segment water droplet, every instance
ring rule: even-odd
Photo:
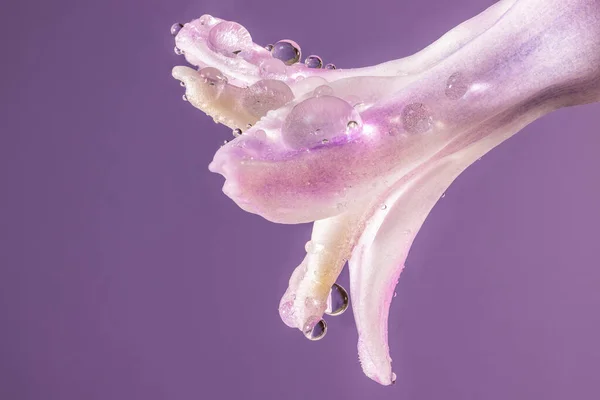
[[[309,68],[322,68],[323,64],[322,60],[319,56],[315,55],[309,55],[305,60],[305,65]]]
[[[213,25],[216,20],[215,18],[208,14],[204,14],[206,15],[202,15],[199,19],[200,25],[205,26],[209,26]]]
[[[221,71],[216,68],[212,67],[206,67],[199,70],[199,74],[201,78],[203,78],[204,82],[212,86],[220,86],[225,85],[228,81],[226,77]]]
[[[282,81],[270,79],[266,79],[257,82],[251,86],[245,91],[241,100],[241,104],[246,111],[257,118],[264,116],[268,111],[277,109],[291,101],[294,97],[293,93],[289,86]]]
[[[395,373],[392,373],[391,378],[392,385],[393,384],[397,383],[396,382],[397,377]]]
[[[319,97],[311,97],[295,105],[284,121],[281,132],[281,136],[285,144],[291,148],[298,149],[308,149],[322,144],[322,140],[326,139],[332,142],[348,140],[349,136],[347,130],[348,121],[355,121],[356,126],[360,120],[358,112],[351,107],[345,100],[332,96],[321,96]]]
[[[222,21],[210,29],[208,36],[207,43],[212,50],[228,57],[235,57],[237,53],[251,48],[253,44],[250,34],[242,25],[231,21]]]
[[[278,59],[272,59],[267,59],[262,61],[259,66],[260,72],[262,77],[269,78],[280,78],[286,75],[286,67],[285,63]]]
[[[336,283],[332,287],[329,294],[327,301],[327,307],[325,313],[332,316],[336,316],[340,315],[346,311],[348,307],[349,303],[349,298],[346,290],[341,286]]]
[[[321,339],[326,336],[327,328],[326,322],[322,319],[317,318],[319,317],[311,317],[304,326],[303,330],[305,337],[312,341],[316,341]]]
[[[273,57],[282,61],[287,65],[291,65],[299,61],[301,56],[301,49],[299,45],[295,42],[291,40],[281,40],[276,43],[271,51]]]
[[[356,121],[352,120],[347,123],[347,128],[350,129],[355,129],[358,125],[358,123]]]
[[[180,86],[185,87],[185,82],[181,81],[180,82]]]
[[[282,301],[279,307],[279,311],[280,317],[285,324],[290,327],[295,327],[295,312],[293,306],[293,300]]]
[[[458,72],[451,74],[446,83],[445,93],[447,97],[453,100],[457,100],[464,96],[467,91],[469,86],[465,77],[462,73]]]
[[[253,136],[258,139],[263,140],[267,139],[266,138],[266,132],[263,130],[258,130],[256,131],[255,131]]]
[[[265,46],[265,49],[270,52],[273,48],[274,47],[273,44],[269,44]]]
[[[320,86],[319,86],[314,90],[313,95],[317,97],[327,95],[331,95],[333,94],[333,90],[330,86],[326,85],[322,85]]]
[[[394,299],[397,295],[397,292],[394,292],[393,297]]]
[[[382,204],[381,206],[381,210],[383,210],[387,209],[387,205],[386,204]]]
[[[334,64],[330,63],[329,63],[325,65],[325,69],[335,70],[336,68],[336,66]]]
[[[172,25],[170,29],[170,32],[172,36],[176,36],[183,27],[183,24],[179,23],[176,23]]]
[[[317,254],[322,252],[325,248],[324,244],[317,243],[311,240],[312,241],[308,241],[305,245],[305,251],[309,254]]]
[[[237,128],[233,129],[232,133],[234,137],[239,137],[242,133],[241,129]]]
[[[224,145],[229,143],[229,141],[228,140],[224,140],[223,145],[224,143]]]
[[[446,195],[446,193],[443,193],[441,197],[442,198],[444,198]]]
[[[178,55],[183,55],[184,53],[184,51],[179,48],[176,46],[175,45],[174,50],[175,54]]]
[[[402,112],[402,120],[404,128],[407,132],[415,134],[427,132],[432,128],[433,120],[431,113],[427,107],[422,103],[411,103],[404,108]]]
[[[184,101],[188,101],[188,99],[186,95],[184,95],[186,94],[182,95],[182,100]]]
[[[329,140],[328,139],[324,139],[323,138],[322,143],[325,144],[329,143]]]

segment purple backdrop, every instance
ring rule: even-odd
[[[327,338],[311,343],[279,321],[277,305],[292,270],[300,261],[311,226],[279,226],[241,211],[221,192],[222,178],[206,170],[215,150],[231,133],[181,100],[182,88],[170,76],[170,68],[184,60],[174,55],[169,25],[208,13],[243,23],[260,44],[290,37],[300,43],[305,54],[316,53],[342,67],[363,66],[411,54],[492,3],[479,0],[368,1],[308,0],[291,3],[272,0],[20,1],[3,3],[0,24],[3,54],[0,78],[0,400],[31,400],[344,399],[479,400],[600,399],[600,272],[598,264],[600,108],[599,104],[559,111],[538,121],[472,166],[454,184],[426,221],[410,254],[390,315],[391,352],[400,381],[394,387],[381,387],[362,375],[356,353],[356,335],[351,312],[330,320]]]

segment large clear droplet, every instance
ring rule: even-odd
[[[271,51],[273,57],[282,61],[287,65],[291,65],[299,61],[301,56],[301,50],[299,45],[295,42],[291,40],[281,40],[276,43]]]
[[[234,57],[241,51],[247,50],[251,48],[253,43],[249,32],[240,24],[230,21],[222,21],[210,29],[207,42],[209,46],[212,50],[229,57]]]
[[[337,97],[331,96],[320,96],[307,99],[294,106],[284,122],[281,132],[284,143],[292,149],[306,149],[322,145],[323,138],[333,142],[339,142],[348,140],[355,130],[348,131],[347,126],[349,121],[353,121],[358,125],[361,120],[357,111],[345,101]]]
[[[411,103],[404,108],[402,112],[402,120],[404,128],[407,132],[413,134],[424,133],[430,130],[433,124],[433,119],[430,110],[422,103]]]
[[[172,25],[170,29],[170,32],[172,36],[176,36],[183,27],[183,24],[179,23],[176,23]]]
[[[266,79],[257,82],[248,88],[244,93],[242,100],[243,108],[252,115],[259,118],[265,115],[268,111],[277,109],[291,101],[294,97],[292,90],[282,81],[270,79]]]
[[[456,72],[451,75],[448,79],[446,85],[445,93],[447,97],[453,100],[459,99],[465,95],[467,91],[469,86],[465,77],[462,73]]]
[[[206,83],[212,86],[218,86],[225,85],[228,81],[226,76],[222,72],[216,68],[212,67],[206,67],[199,70],[199,75],[204,81]]]
[[[315,341],[319,340],[326,336],[327,328],[326,322],[322,319],[317,318],[319,317],[311,317],[305,324],[303,328],[303,332],[306,338],[310,340]]]
[[[346,291],[343,287],[336,283],[332,287],[329,294],[327,301],[327,307],[325,311],[326,314],[334,316],[340,315],[345,312],[348,307],[349,303],[349,299],[348,295]]]
[[[305,65],[310,68],[322,68],[323,64],[322,60],[319,56],[315,55],[311,55],[307,57],[305,61]]]

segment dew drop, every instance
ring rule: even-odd
[[[336,66],[334,64],[330,63],[329,63],[325,65],[325,69],[335,70],[336,68]]]
[[[199,19],[200,25],[205,26],[209,26],[213,25],[214,22],[216,22],[216,19],[210,15],[208,14],[204,14],[206,15],[202,15]]]
[[[186,94],[182,95],[182,100],[184,101],[188,101],[188,99],[186,95],[184,95]]]
[[[393,297],[394,299],[397,295],[397,292],[394,292]]]
[[[312,317],[304,324],[303,330],[305,337],[310,340],[315,341],[319,340],[326,336],[327,328],[326,322],[322,319],[317,318],[319,317]]]
[[[223,145],[225,145],[229,143],[229,141],[228,140],[224,140]]]
[[[387,209],[387,205],[386,204],[382,204],[381,206],[381,210],[386,210]]]
[[[183,55],[184,53],[184,51],[179,48],[176,46],[175,45],[174,50],[175,54],[178,55]]]
[[[328,139],[323,139],[322,142],[322,144],[326,144],[330,142],[329,141]]]
[[[241,136],[242,132],[241,129],[237,128],[236,128],[234,129],[233,129],[232,133],[234,137],[238,137]]]
[[[347,128],[350,129],[355,129],[358,125],[358,123],[356,121],[352,120],[347,123]]]
[[[349,303],[349,298],[347,292],[343,287],[336,283],[332,287],[329,294],[327,301],[327,307],[325,311],[326,315],[336,316],[340,315],[346,311],[348,307]]]
[[[242,25],[231,21],[222,21],[210,29],[208,36],[207,43],[212,50],[228,57],[234,57],[241,51],[247,50],[251,48],[253,44],[250,34]]]
[[[309,55],[305,60],[305,65],[309,68],[322,68],[323,64],[322,60],[319,56],[315,55]]]
[[[445,93],[448,98],[455,100],[462,98],[467,91],[469,86],[466,79],[463,74],[459,72],[455,72],[447,79]]]
[[[269,58],[261,62],[259,67],[261,76],[267,78],[280,78],[286,74],[286,67],[285,63],[278,59]]]
[[[441,197],[442,198],[444,198],[446,195],[446,193],[443,193]]]
[[[279,312],[281,320],[289,327],[295,327],[295,314],[293,306],[293,300],[282,301],[279,307]]]
[[[295,105],[284,121],[281,131],[281,136],[285,144],[291,148],[298,149],[308,149],[321,144],[324,138],[332,142],[348,140],[349,136],[347,129],[348,121],[353,121],[356,127],[360,119],[358,112],[351,107],[345,100],[332,96],[321,96],[319,97],[311,97]]]
[[[299,61],[301,56],[301,49],[299,45],[295,42],[291,40],[283,40],[276,42],[271,51],[273,57],[282,61],[287,65],[291,65]]]
[[[291,101],[294,97],[292,90],[283,82],[279,80],[270,79],[266,79],[257,82],[244,91],[243,97],[241,100],[242,107],[250,114],[258,118],[264,116],[268,111],[277,109]]]
[[[392,385],[393,384],[397,383],[396,382],[397,377],[395,373],[392,373],[391,378]]]
[[[274,47],[273,44],[269,44],[265,46],[265,49],[270,52],[273,48]]]
[[[314,90],[313,95],[316,97],[328,95],[332,95],[333,94],[333,90],[330,86],[326,85],[322,85],[320,86],[319,86]]]
[[[206,67],[199,70],[199,75],[204,81],[206,83],[212,86],[220,86],[225,85],[228,81],[226,77],[221,71],[216,68],[212,67]]]
[[[170,32],[172,36],[176,36],[183,27],[183,24],[179,23],[176,23],[172,25],[170,29]]]
[[[422,103],[411,103],[404,108],[402,112],[402,120],[404,128],[407,132],[415,134],[428,132],[432,128],[433,120],[431,113],[427,107]]]
[[[180,86],[185,87],[185,82],[181,81],[180,82]]]

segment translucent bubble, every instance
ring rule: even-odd
[[[422,103],[411,103],[404,108],[402,112],[402,120],[404,128],[407,132],[415,134],[428,132],[432,128],[433,120],[430,110]]]
[[[199,18],[200,25],[205,26],[211,26],[215,24],[216,22],[216,18],[212,17],[211,15],[205,14]]]
[[[186,94],[182,95],[182,100],[184,101],[188,101],[188,99],[186,95],[184,95]]]
[[[222,72],[216,68],[212,67],[206,67],[199,70],[199,75],[204,81],[206,83],[212,86],[218,86],[226,84],[228,80]]]
[[[185,87],[185,82],[184,81],[180,81],[180,86]]]
[[[325,321],[316,317],[311,317],[305,324],[303,328],[303,332],[306,338],[310,340],[315,341],[322,339],[326,334],[327,330],[327,326]]]
[[[325,311],[326,314],[334,316],[340,315],[346,311],[348,307],[349,303],[349,298],[346,290],[341,286],[336,283],[332,287],[329,294],[327,301],[327,307]]]
[[[229,57],[235,57],[237,53],[251,48],[253,43],[249,32],[240,24],[230,21],[222,21],[210,29],[207,42],[209,46],[212,50]]]
[[[358,127],[360,117],[354,108],[342,99],[332,96],[321,96],[308,98],[295,106],[286,118],[281,131],[283,142],[288,146],[295,149],[306,149],[321,145],[324,138],[332,142],[338,142],[347,140],[351,132],[347,132],[348,122],[353,121]]]
[[[179,48],[176,46],[175,45],[174,50],[175,54],[178,55],[183,55],[184,53],[184,51]]]
[[[322,68],[323,64],[322,60],[319,56],[315,55],[311,55],[307,57],[305,61],[305,65],[310,68]]]
[[[387,205],[386,204],[382,204],[381,206],[381,210],[383,210],[387,209]]]
[[[393,374],[392,372],[391,379],[392,384],[395,384],[396,382],[397,376],[394,372]]]
[[[336,69],[336,67],[333,63],[329,63],[325,65],[325,69],[329,69],[332,70]]]
[[[172,36],[176,36],[183,27],[183,24],[179,23],[176,23],[172,25],[170,29],[170,32]]]
[[[445,95],[449,98],[455,100],[459,99],[464,96],[467,91],[469,86],[467,80],[463,74],[459,72],[451,74],[446,83]]]
[[[269,44],[265,46],[265,49],[270,52],[273,48],[274,47],[273,44]]]
[[[291,40],[281,40],[276,43],[271,51],[273,57],[282,61],[287,65],[291,65],[299,61],[301,56],[301,50],[299,45],[295,42]]]
[[[279,312],[281,319],[287,326],[291,327],[295,327],[295,312],[293,306],[293,300],[286,300],[281,303],[279,307]]]
[[[234,129],[233,129],[232,133],[234,137],[238,137],[241,136],[242,132],[241,129],[237,128],[236,128]]]
[[[261,62],[259,67],[261,76],[267,78],[280,78],[286,75],[286,65],[281,60],[272,58],[270,59],[264,60]]]
[[[358,127],[358,123],[356,121],[352,120],[348,122],[347,127],[349,129],[354,129]]]
[[[333,94],[333,90],[330,86],[326,85],[321,85],[314,90],[313,95],[317,97],[327,95],[331,95]]]
[[[279,108],[290,101],[294,98],[293,93],[289,87],[282,81],[270,79],[266,79],[257,82],[244,91],[242,101],[242,105],[245,110],[252,115],[259,118],[265,115],[268,111]]]

